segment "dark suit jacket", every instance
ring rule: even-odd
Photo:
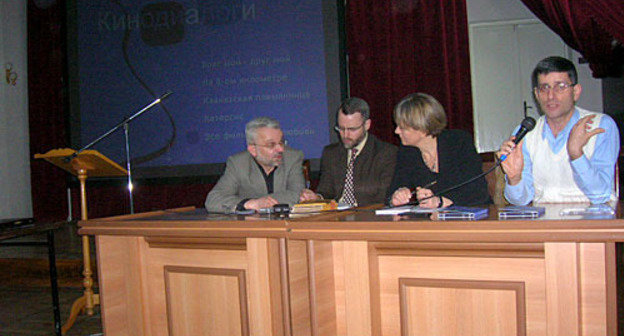
[[[482,160],[476,151],[472,137],[467,132],[459,130],[444,130],[437,138],[438,149],[439,172],[434,174],[424,163],[421,152],[417,147],[403,146],[399,148],[395,173],[391,186],[388,190],[388,200],[396,189],[403,187],[413,189],[427,184],[435,180],[437,183],[429,189],[435,193],[466,181],[482,173]],[[455,205],[468,206],[492,203],[484,176],[474,181],[442,195],[453,201]]]
[[[274,172],[274,193],[268,194],[265,180],[253,157],[246,151],[230,156],[227,161],[225,171],[217,183],[209,193],[204,204],[208,211],[221,212],[229,212],[234,211],[238,203],[244,199],[264,197],[268,195],[274,198],[280,203],[287,203],[292,205],[298,202],[300,193],[304,187],[304,180],[302,166],[303,152],[290,148],[286,148],[283,154],[283,162]]]
[[[395,167],[397,147],[391,144],[382,141],[369,133],[367,141],[362,151],[356,158],[354,166],[354,192],[359,206],[384,202],[387,188],[390,184]],[[342,195],[344,186],[347,164],[347,151],[341,143],[333,143],[324,148],[321,160],[320,181],[316,191],[325,198],[338,200]]]

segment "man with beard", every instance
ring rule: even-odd
[[[575,105],[581,94],[582,88],[578,82],[576,70],[572,62],[562,57],[555,56],[544,59],[538,63],[533,72],[532,79],[535,97],[543,114],[538,120],[534,129],[516,146],[513,136],[502,144],[498,156],[507,155],[507,159],[501,163],[506,176],[505,196],[511,204],[525,205],[531,202],[583,202],[600,203],[617,200],[614,184],[614,174],[620,146],[619,133],[616,125],[612,118],[605,114],[585,110]]]
[[[397,147],[382,141],[368,133],[371,123],[368,104],[360,98],[352,97],[343,102],[337,112],[337,125],[335,129],[339,134],[341,143],[333,143],[324,148],[321,160],[320,181],[316,193],[308,189],[303,190],[300,197],[300,201],[318,200],[323,198],[332,199],[354,206],[363,206],[376,203],[384,203],[386,191],[392,179],[396,160]]]
[[[266,117],[258,117],[247,123],[245,130],[247,145],[247,150],[231,156],[227,160],[225,172],[208,195],[205,204],[208,211],[217,212],[229,212],[269,208],[276,204],[287,203],[291,206],[298,201],[300,193],[304,186],[304,179],[302,169],[303,152],[286,146],[279,122],[274,119]]]

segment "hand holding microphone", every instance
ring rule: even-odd
[[[517,144],[523,139],[525,135],[535,127],[536,121],[531,117],[527,116],[521,123],[520,127],[514,136],[515,137],[512,142],[513,142],[515,146]],[[503,154],[499,157],[501,162],[505,161],[508,155],[507,154]],[[503,151],[503,148],[501,148],[501,151]],[[513,150],[513,148],[510,149]]]
[[[535,120],[530,117],[526,117],[522,122],[516,134],[502,144],[499,152],[500,164],[504,172],[507,176],[508,184],[513,185],[520,183],[523,166],[524,166],[521,141],[527,133],[535,127]]]
[[[535,127],[536,121],[530,117],[526,117],[522,122],[518,130],[515,135],[511,137],[501,145],[501,149],[497,153],[500,159],[498,163],[486,171],[470,178],[462,182],[446,188],[435,193],[428,189],[424,188],[418,188],[415,192],[405,187],[401,187],[394,192],[390,201],[391,206],[398,206],[406,204],[417,204],[425,202],[431,199],[438,198],[434,206],[445,206],[442,196],[450,191],[455,190],[472,182],[490,173],[500,165],[501,165],[511,185],[517,184],[520,180],[523,167],[522,144],[520,143],[524,136]],[[423,191],[423,195],[420,195],[418,202],[408,203],[412,196],[419,191]],[[438,181],[434,181],[424,186],[430,187]],[[429,195],[424,195],[425,189]],[[519,151],[515,146],[519,144]]]

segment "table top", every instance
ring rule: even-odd
[[[184,208],[89,220],[80,222],[79,234],[105,235],[189,237],[258,237],[329,240],[334,239],[392,241],[465,242],[537,242],[550,241],[581,242],[598,241],[605,242],[624,241],[624,222],[621,204],[616,204],[614,215],[560,215],[563,209],[583,209],[583,204],[544,204],[546,212],[541,218],[505,220],[498,219],[498,207],[493,205],[487,206],[489,213],[487,218],[480,220],[437,220],[430,214],[388,215],[375,215],[374,210],[381,205],[336,212],[327,212],[318,214],[281,216],[271,215],[239,215],[211,214],[204,209]]]
[[[6,220],[0,219],[0,236],[0,240],[8,239],[35,234],[58,228],[66,222],[37,222],[29,218],[24,219],[14,219]]]

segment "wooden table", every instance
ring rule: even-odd
[[[501,221],[496,218],[496,207],[490,207],[490,218],[479,221],[433,221],[424,216],[375,216],[372,211],[362,210],[293,218],[286,217],[209,215],[202,209],[184,209],[92,220],[81,222],[80,234],[96,235],[104,333],[114,335],[533,335],[617,335],[615,242],[624,241],[624,224],[620,209],[612,219],[559,218],[560,206],[551,206],[542,219]]]
[[[61,336],[61,328],[60,313],[59,296],[57,278],[56,259],[54,241],[54,230],[58,228],[66,222],[44,223],[38,223],[31,220],[9,220],[11,221],[0,220],[0,246],[46,246],[48,250],[49,271],[52,297],[55,335]],[[36,241],[10,241],[14,238],[35,235],[35,234],[46,233],[46,242]]]

